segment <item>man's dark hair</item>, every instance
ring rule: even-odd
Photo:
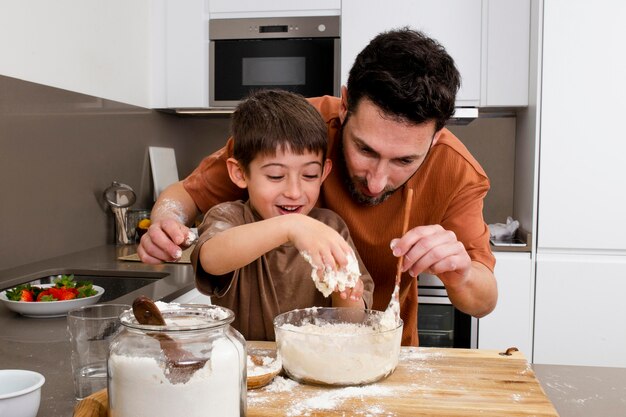
[[[451,57],[438,42],[417,31],[405,28],[381,33],[374,38],[357,57],[350,71],[347,86],[348,112],[354,112],[362,98],[367,98],[380,108],[386,115],[417,124],[432,120],[436,122],[436,131],[442,128],[454,112],[456,94],[460,86],[460,75]]]
[[[279,147],[300,155],[306,152],[320,153],[324,156],[327,149],[327,128],[318,111],[301,95],[283,90],[260,90],[251,94],[238,105],[232,116],[231,129],[234,142],[234,156],[246,172],[252,160],[259,155],[275,155]]]

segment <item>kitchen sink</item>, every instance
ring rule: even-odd
[[[62,270],[28,282],[32,285],[45,284],[53,283],[53,280],[62,274],[67,275],[73,274],[75,282],[84,281],[89,281],[96,285],[105,289],[104,293],[98,302],[105,302],[114,300],[124,295],[153,283],[168,275],[167,273],[141,272],[134,272],[130,273],[126,270],[122,276],[117,271],[88,271],[82,270],[78,271],[68,270]]]

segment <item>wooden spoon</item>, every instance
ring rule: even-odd
[[[389,304],[385,312],[385,315],[389,314],[393,314],[395,318],[395,322],[399,324],[400,318],[399,291],[402,272],[402,267],[404,256],[404,254],[398,258],[396,273],[394,290]],[[405,198],[405,202],[403,216],[403,220],[402,237],[407,233],[413,196],[413,189],[408,188]]]
[[[193,357],[191,353],[181,347],[177,341],[173,339],[165,333],[147,333],[152,337],[158,340],[166,358],[166,371],[165,375],[170,382],[174,384],[185,383],[191,378],[195,371],[203,367],[207,360]],[[145,296],[139,296],[134,301],[132,306],[134,315],[138,322],[143,325],[149,325],[166,326],[165,321],[160,311],[152,299]]]
[[[276,351],[264,350],[253,350],[254,353],[249,353],[248,355],[255,366],[264,367],[264,357],[272,357],[274,361],[271,366],[267,367],[267,372],[261,374],[251,375],[248,372],[247,381],[247,389],[255,389],[260,388],[268,384],[281,372],[282,368],[281,363],[279,358],[276,358]],[[249,366],[247,370],[250,370]]]

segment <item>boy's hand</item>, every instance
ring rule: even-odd
[[[362,299],[363,294],[364,290],[364,285],[360,278],[359,278],[354,288],[348,288],[345,290],[339,292],[339,295],[342,300],[358,301]]]
[[[354,252],[346,241],[337,231],[323,223],[310,217],[303,215],[290,214],[285,216],[291,220],[289,227],[288,238],[300,252],[306,252],[311,258],[311,262],[317,269],[319,273],[323,274],[325,269],[329,268],[334,271],[346,267],[348,263],[347,254]]]

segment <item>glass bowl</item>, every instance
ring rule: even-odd
[[[314,308],[293,310],[277,316],[274,320],[277,350],[282,362],[283,368],[289,377],[299,382],[320,385],[345,386],[369,384],[380,380],[391,374],[397,366],[400,350],[403,324],[401,320],[398,326],[390,329],[382,328],[380,322],[383,312],[371,310],[344,308]]]

